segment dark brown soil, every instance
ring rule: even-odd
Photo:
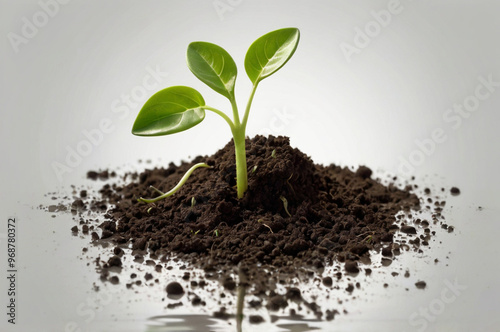
[[[99,229],[90,228],[92,239],[98,241],[106,240],[116,245],[115,254],[103,267],[103,281],[109,276],[105,269],[121,267],[121,248],[132,247],[132,255],[139,260],[148,252],[156,265],[174,257],[204,270],[208,276],[220,275],[221,285],[232,292],[239,284],[246,285],[253,293],[265,298],[269,311],[287,307],[287,301],[300,301],[300,290],[295,289],[288,294],[275,294],[274,289],[280,278],[261,271],[265,266],[281,274],[295,275],[300,267],[309,267],[320,271],[326,265],[336,261],[345,263],[344,270],[337,273],[356,274],[360,271],[359,261],[369,258],[369,250],[381,251],[389,266],[393,254],[399,254],[400,246],[393,242],[395,234],[401,232],[420,243],[416,228],[401,221],[396,225],[398,211],[420,210],[418,197],[410,191],[411,187],[399,188],[392,184],[385,185],[373,179],[371,170],[363,165],[354,171],[345,167],[316,165],[305,154],[290,146],[288,137],[257,137],[246,141],[249,189],[242,200],[236,199],[235,161],[232,141],[212,156],[195,158],[192,162],[185,162],[178,166],[170,164],[168,168],[148,169],[139,174],[127,174],[124,178],[126,184],[105,184],[100,191],[101,198],[89,202],[87,191],[73,203],[72,210],[107,211]],[[183,187],[173,196],[152,204],[138,203],[138,197],[152,197],[156,195],[150,186],[166,191],[174,187],[186,171],[197,162],[206,162],[214,168],[196,170]],[[110,178],[111,171],[89,172],[88,177],[93,180]],[[420,237],[424,242],[430,239],[429,222],[424,221],[420,224],[427,229],[425,235]],[[171,286],[167,293],[180,293],[178,285]],[[332,285],[332,277],[326,276],[322,281],[324,285]],[[86,223],[80,228],[88,234],[90,229]],[[315,311],[316,303],[304,303]],[[352,292],[354,287],[351,283],[347,292]],[[371,274],[371,269],[365,268],[366,275]],[[335,311],[329,311],[331,320]]]
[[[269,264],[278,267],[288,266],[290,261],[297,259],[304,263],[322,266],[327,258],[356,259],[382,242],[391,242],[396,229],[393,225],[396,213],[404,209],[417,208],[420,202],[415,195],[391,186],[387,187],[371,179],[371,170],[361,166],[355,173],[348,169],[332,165],[327,167],[316,165],[305,155],[298,150],[290,147],[288,138],[281,137],[268,139],[259,136],[247,142],[247,160],[249,171],[249,189],[242,201],[236,200],[234,147],[231,143],[209,158],[198,157],[190,163],[184,163],[178,167],[172,164],[166,169],[147,170],[140,174],[138,181],[124,186],[106,186],[100,191],[105,199],[114,206],[105,216],[109,219],[101,225],[103,231],[101,238],[109,238],[119,244],[130,242],[133,249],[150,251],[159,257],[173,252],[193,258],[198,265],[225,265],[229,262],[235,265],[240,262]],[[152,204],[139,203],[136,198],[155,195],[150,186],[166,191],[173,187],[192,165],[204,161],[214,169],[198,169],[179,192],[171,197]],[[403,226],[402,231],[415,234],[413,226]]]

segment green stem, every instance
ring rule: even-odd
[[[211,111],[219,115],[220,116],[227,122],[233,132],[235,129],[235,125],[227,115],[223,112],[219,110],[209,106],[204,105],[206,106],[201,107],[207,110]],[[239,119],[238,120],[239,122]]]
[[[241,125],[231,132],[233,132],[233,138],[235,147],[236,169],[237,193],[239,199],[241,199],[248,188],[247,175],[246,151],[245,146],[245,128]]]
[[[259,81],[257,81],[253,86],[246,108],[245,112],[241,125],[244,128],[246,128],[247,123],[252,102],[257,88]]]
[[[151,185],[150,184],[150,188],[157,192],[158,194],[162,195],[166,194],[164,193],[158,189]]]
[[[246,152],[245,143],[245,126],[240,123],[238,112],[234,97],[230,100],[233,107],[234,124],[226,114],[221,111],[209,106],[202,107],[219,115],[228,123],[232,131],[235,148],[236,170],[237,192],[238,198],[242,198],[248,187],[247,174]]]
[[[152,199],[149,199],[139,198],[138,201],[148,203],[152,203],[160,200],[170,196],[172,195],[180,189],[188,179],[190,176],[194,171],[195,170],[200,167],[210,168],[212,167],[204,163],[199,163],[194,165],[184,174],[184,175],[176,186],[166,193],[162,195]],[[156,191],[160,191],[158,189],[154,188]]]
[[[237,296],[237,307],[236,314],[237,332],[241,332],[242,330],[242,323],[244,315],[243,316],[244,304],[244,299],[246,294],[246,290],[245,286],[240,285],[239,287],[238,285]]]
[[[233,119],[235,126],[239,126],[240,124],[240,119],[237,105],[236,100],[234,96],[234,94],[230,100],[231,104],[233,113]]]
[[[235,121],[236,125],[232,131],[235,148],[236,166],[236,176],[238,197],[239,199],[243,198],[244,194],[248,190],[247,167],[246,159],[245,138],[246,126],[247,124],[250,108],[258,85],[258,81],[253,86],[246,108],[244,116],[240,125],[239,121],[238,112],[234,101],[233,112],[235,115]],[[234,99],[230,102],[233,104]]]

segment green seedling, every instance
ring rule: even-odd
[[[263,219],[258,219],[257,222],[262,224],[264,226],[270,230],[270,233],[274,233],[273,232],[270,226],[266,224],[265,224]]]
[[[276,158],[276,151],[274,148],[271,154],[271,157],[274,158]]]
[[[144,104],[135,121],[132,130],[132,134],[140,136],[156,136],[174,134],[191,128],[203,121],[206,111],[210,111],[222,117],[227,123],[231,130],[235,147],[236,167],[237,197],[242,198],[248,187],[246,155],[245,145],[246,129],[251,105],[258,85],[261,81],[274,73],[284,66],[294,53],[298,45],[300,34],[298,28],[285,28],[270,32],[259,38],[250,46],[246,54],[244,63],[246,72],[253,85],[243,116],[240,118],[235,96],[235,85],[237,74],[237,67],[229,53],[219,46],[206,42],[192,42],[187,48],[187,64],[192,73],[211,88],[229,99],[232,109],[233,120],[223,112],[206,104],[204,99],[198,91],[192,88],[184,86],[173,86],[160,91],[155,94]],[[154,200],[168,197],[167,193]],[[140,199],[144,202],[155,201]],[[203,167],[209,167],[205,163]]]
[[[191,208],[193,208],[196,204],[196,200],[194,196],[193,196],[191,200]]]
[[[219,230],[217,229],[214,230],[214,234],[217,238],[219,235]]]
[[[149,199],[139,198],[138,201],[148,203],[152,203],[172,195],[179,190],[182,186],[188,179],[190,176],[196,169],[201,167],[210,168],[210,166],[204,163],[200,163],[193,165],[184,175],[175,187],[170,190],[169,192],[165,193],[164,193],[158,189],[153,186],[149,187],[161,195],[155,198],[151,199]]]
[[[283,196],[280,196],[281,201],[282,200],[284,208],[288,216],[291,217],[291,215],[288,210],[288,203],[287,199]]]

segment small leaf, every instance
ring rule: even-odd
[[[168,135],[186,130],[200,123],[205,118],[205,111],[203,108],[205,102],[201,94],[193,88],[182,86],[174,86],[162,90],[153,95],[144,105],[138,115],[135,121],[132,130],[132,134],[140,136],[153,136]]]
[[[237,68],[235,63],[231,56],[221,46],[206,42],[193,42],[188,46],[187,55],[187,63],[189,68],[197,78],[198,78],[214,90],[219,93],[230,99],[234,97],[235,84],[237,73]]]
[[[245,59],[245,69],[250,79],[254,85],[263,79],[271,75],[281,68],[291,57],[294,53],[297,47],[300,37],[300,31],[296,28],[286,28],[273,31],[259,38],[252,44],[247,52]]]

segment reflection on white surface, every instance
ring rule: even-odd
[[[307,331],[317,329],[326,331],[333,329],[354,331],[367,329],[413,331],[467,330],[471,329],[492,330],[491,320],[498,305],[498,289],[494,274],[481,272],[481,268],[491,263],[488,252],[494,252],[494,239],[498,229],[487,229],[495,217],[496,210],[469,204],[462,196],[448,198],[444,213],[447,223],[456,227],[452,234],[436,225],[430,227],[437,234],[422,253],[410,251],[395,256],[391,265],[382,267],[380,253],[372,252],[370,268],[374,271],[369,277],[364,274],[365,264],[357,276],[345,276],[330,288],[323,285],[320,279],[301,281],[300,286],[304,300],[313,300],[324,309],[336,309],[340,312],[333,321],[319,320],[308,310],[292,303],[284,310],[269,313],[266,308],[250,309],[246,304],[243,331]],[[217,280],[207,280],[206,288],[190,288],[189,282],[184,282],[185,289],[198,295],[206,302],[206,306],[192,306],[189,294],[178,300],[167,299],[164,292],[165,285],[172,280],[181,281],[185,270],[179,268],[183,263],[171,264],[172,270],[164,270],[159,274],[154,272],[154,267],[142,262],[134,262],[130,256],[125,256],[123,270],[119,273],[120,283],[116,285],[101,282],[94,263],[96,257],[106,260],[112,256],[112,246],[91,245],[89,237],[71,236],[70,228],[76,223],[70,213],[51,213],[33,208],[19,216],[23,244],[21,257],[19,307],[20,317],[30,315],[30,320],[19,319],[19,326],[28,331],[44,326],[52,330],[71,331],[168,331],[194,330],[235,331],[234,313],[235,295],[222,288]],[[126,284],[141,279],[146,272],[151,272],[160,282],[126,288]],[[212,314],[224,306],[231,317],[226,320],[215,319]],[[247,317],[258,314],[265,319],[262,324],[250,324]],[[345,290],[347,283],[361,283],[350,296]],[[416,289],[415,282],[419,280],[427,281],[425,290]],[[203,277],[204,271],[193,271],[192,280]],[[323,275],[332,275],[336,264],[325,269]],[[182,306],[171,309],[167,308],[168,304],[182,301]],[[473,249],[481,244],[486,250],[480,255]],[[492,241],[482,245],[485,230]],[[301,317],[289,316],[289,309],[295,309]],[[278,284],[277,293],[285,293],[285,286]],[[128,277],[134,272],[138,275],[136,280]],[[482,229],[475,228],[478,224],[485,225]],[[223,299],[219,297],[222,292],[227,296]],[[201,326],[212,326],[208,329],[200,329]],[[410,277],[403,276],[408,269]]]

